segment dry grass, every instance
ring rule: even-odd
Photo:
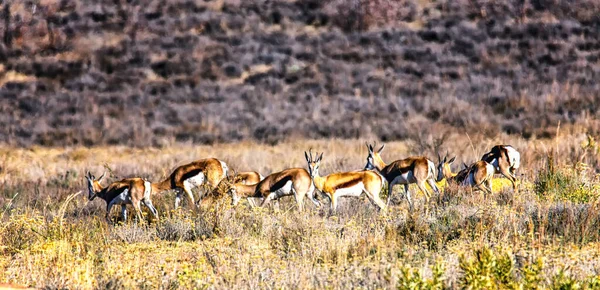
[[[575,159],[580,164],[594,164],[598,155],[597,146],[584,136],[571,135],[561,141],[529,141],[507,136],[502,142],[471,136],[474,146],[463,136],[448,136],[439,149],[459,156],[458,161],[474,161],[493,143],[511,143],[522,152],[523,175],[519,193],[513,193],[505,179],[494,179],[494,195],[489,197],[461,188],[445,188],[443,196],[435,199],[436,210],[425,216],[422,194],[416,194],[417,210],[411,214],[399,191],[388,213],[381,216],[365,197],[342,199],[338,216],[328,217],[326,207],[317,209],[311,205],[304,213],[297,212],[291,199],[283,199],[281,210],[249,208],[245,203],[233,209],[227,196],[202,212],[172,211],[173,192],[154,198],[162,220],[148,224],[139,224],[132,220],[112,227],[103,222],[104,205],[100,201],[88,202],[80,195],[67,203],[68,197],[85,188],[82,176],[87,169],[100,174],[105,163],[112,171],[112,179],[130,176],[143,176],[153,180],[161,178],[175,166],[194,159],[210,156],[221,158],[236,170],[257,170],[264,175],[288,167],[306,167],[302,151],[311,147],[324,153],[323,174],[364,167],[366,152],[363,140],[334,140],[288,141],[274,147],[250,142],[208,146],[178,144],[160,149],[116,147],[88,148],[0,148],[0,231],[0,281],[52,288],[326,288],[407,288],[420,289],[467,288],[478,289],[531,287],[556,288],[577,285],[582,288],[598,287],[600,268],[600,217],[597,200],[598,181],[593,170],[572,164]],[[391,142],[382,156],[388,161],[421,152],[433,158],[433,137],[416,142]],[[543,185],[551,182],[559,183],[562,192],[545,191]],[[547,165],[550,150],[558,151],[551,169]],[[587,202],[572,201],[572,196],[588,196]],[[565,182],[558,173],[569,177]]]

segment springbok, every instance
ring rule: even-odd
[[[477,189],[481,190],[485,193],[492,194],[492,185],[491,183],[494,172],[493,165],[481,160],[476,162],[469,166],[465,164],[465,168],[457,173],[453,173],[450,166],[455,159],[454,157],[447,161],[447,157],[442,158],[438,156],[439,160],[437,182],[441,181],[445,178],[448,183],[455,183],[461,185],[469,185]]]
[[[217,187],[218,193],[228,192],[230,186],[236,183],[240,183],[244,185],[251,185],[256,184],[265,178],[259,173],[255,171],[249,171],[247,172],[240,172],[236,173],[231,177],[225,178],[221,181]],[[247,198],[248,203],[253,207],[257,206],[256,205],[255,198]]]
[[[124,222],[127,218],[127,213],[126,204],[132,204],[135,210],[139,221],[141,221],[141,209],[140,204],[142,203],[149,208],[154,218],[158,219],[158,213],[151,201],[154,186],[149,182],[140,178],[128,178],[113,182],[108,187],[103,187],[100,183],[106,174],[104,172],[97,180],[89,171],[86,176],[89,193],[88,199],[91,201],[97,197],[101,197],[107,204],[106,220],[110,223],[110,211],[114,205],[121,205],[121,215]]]
[[[517,191],[516,182],[516,171],[520,166],[520,153],[510,145],[495,145],[489,152],[484,154],[481,159],[482,160],[493,165],[495,173],[499,173],[503,175],[512,182],[513,190]]]
[[[425,196],[427,205],[429,204],[430,194],[425,185],[426,181],[437,195],[439,190],[435,182],[435,164],[425,157],[420,156],[397,160],[387,165],[382,159],[380,155],[385,147],[385,143],[376,152],[371,144],[366,144],[368,149],[367,163],[365,167],[366,170],[376,170],[388,181],[388,195],[386,204],[388,207],[393,191],[393,186],[397,184],[403,184],[408,202],[411,210],[413,209],[413,205],[410,194],[409,188],[409,184],[415,183]]]
[[[153,193],[160,193],[169,190],[174,190],[177,192],[175,200],[175,208],[178,208],[181,201],[181,196],[185,193],[193,206],[199,206],[194,202],[194,197],[192,193],[192,189],[201,186],[206,186],[210,192],[214,191],[222,179],[227,176],[228,168],[227,163],[214,158],[208,158],[199,160],[177,167],[167,178],[162,181],[157,183],[153,183]],[[200,202],[204,193],[200,193],[199,202]]]
[[[305,152],[305,158],[308,163],[309,173],[314,182],[316,188],[328,197],[331,203],[330,214],[334,214],[337,210],[338,200],[339,197],[348,196],[358,197],[364,192],[369,199],[381,210],[385,210],[386,206],[379,196],[384,182],[383,177],[376,173],[368,170],[348,172],[335,173],[322,177],[319,174],[320,163],[323,157],[323,153],[315,155],[316,159],[313,159],[312,152]]]
[[[294,195],[300,212],[304,207],[304,199],[307,195],[316,206],[320,206],[320,204],[316,199],[314,193],[314,185],[308,172],[302,168],[290,168],[276,173],[270,174],[257,184],[249,185],[238,183],[231,185],[228,191],[232,198],[232,205],[236,205],[243,198],[262,198],[261,208],[265,206],[272,200],[278,199],[284,196]]]

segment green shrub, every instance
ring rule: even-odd
[[[407,266],[402,267],[401,272],[397,286],[397,289],[418,289],[435,290],[439,290],[444,289],[444,282],[443,275],[445,270],[443,262],[439,260],[431,267],[432,273],[432,279],[427,279],[423,278],[420,270]]]
[[[596,200],[600,192],[600,188],[587,180],[586,176],[578,170],[570,169],[566,168],[556,169],[553,163],[553,158],[551,154],[548,158],[548,163],[547,168],[539,171],[534,184],[534,191],[542,199],[553,201],[569,201],[577,203],[584,203]]]
[[[472,289],[517,289],[517,284],[515,278],[514,263],[512,257],[507,253],[495,254],[490,248],[485,247],[475,251],[475,255],[472,259],[461,256],[459,260],[459,266],[463,274],[459,282],[463,288]]]

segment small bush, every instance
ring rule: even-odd
[[[490,249],[486,247],[475,251],[475,257],[470,259],[463,256],[460,257],[459,266],[463,274],[460,280],[461,287],[471,289],[512,289],[516,288],[514,265],[512,257],[507,253],[496,254]]]
[[[445,271],[443,261],[438,261],[431,267],[432,273],[432,277],[429,279],[424,278],[420,270],[409,267],[411,266],[406,266],[402,267],[400,276],[397,285],[397,289],[415,289],[438,290],[445,289],[443,276]]]
[[[159,239],[169,241],[189,241],[194,239],[195,237],[193,229],[193,224],[191,220],[187,219],[167,219],[162,221],[158,227],[156,232]]]
[[[597,200],[600,193],[600,187],[596,184],[589,182],[584,174],[574,169],[568,169],[564,168],[560,169],[555,168],[552,154],[548,158],[548,163],[547,168],[539,171],[534,184],[534,191],[542,199],[553,201],[569,201],[577,203],[584,203]]]
[[[111,234],[113,238],[126,243],[140,243],[152,241],[154,237],[154,233],[152,231],[148,231],[145,227],[137,224],[131,223],[127,223],[125,224],[119,225],[112,229]]]

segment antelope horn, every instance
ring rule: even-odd
[[[98,182],[102,181],[102,180],[105,176],[106,172],[105,170],[98,180]]]

